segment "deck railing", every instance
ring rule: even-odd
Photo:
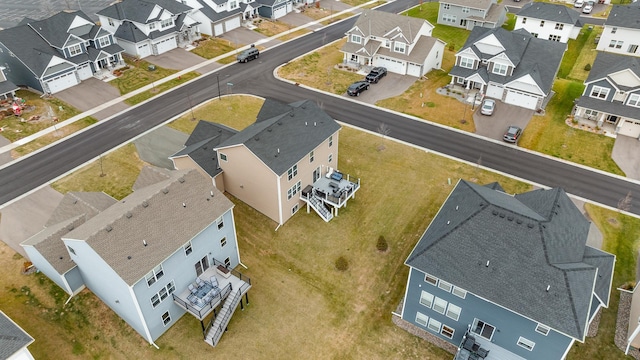
[[[174,301],[182,306],[200,319],[202,319],[228,295],[232,289],[231,283],[228,284],[219,290],[222,290],[216,295],[208,302],[202,306],[197,306],[193,305],[189,302],[182,299],[178,297],[174,294],[172,294]]]

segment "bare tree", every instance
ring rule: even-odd
[[[619,200],[618,205],[617,207],[619,211],[630,211],[632,207],[632,194],[630,190],[625,197]]]
[[[385,149],[384,141],[387,136],[389,135],[390,131],[390,129],[388,125],[384,123],[380,123],[380,124],[377,129],[377,131],[382,137],[382,145],[381,143],[378,149],[380,151]]]

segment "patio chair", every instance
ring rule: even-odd
[[[219,285],[217,278],[214,276],[213,275],[210,279],[211,283],[214,288],[217,288]]]
[[[188,287],[189,291],[193,294],[197,293],[197,290],[193,284],[189,284]]]
[[[204,283],[204,282],[201,278],[197,277],[195,281],[197,282],[195,283],[199,286],[197,287],[201,287]]]
[[[484,359],[488,354],[489,352],[490,351],[483,348],[479,348],[476,353],[477,354],[479,358]]]

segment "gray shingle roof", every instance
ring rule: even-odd
[[[66,235],[63,239],[73,239],[86,241],[99,256],[129,285],[133,285],[141,279],[150,271],[226,212],[233,208],[233,204],[213,186],[210,180],[195,170],[187,172],[175,171],[170,179],[138,190],[96,216]],[[143,240],[147,243],[145,247]]]
[[[635,29],[640,29],[640,6],[639,2],[634,4],[626,5],[613,5],[608,17],[605,21],[605,26],[611,26],[628,28]]]
[[[0,82],[0,96],[3,95],[19,90],[19,87],[15,85],[15,84],[8,80],[6,80]]]
[[[625,105],[621,102],[617,101],[613,102],[608,101],[604,101],[600,99],[593,98],[587,95],[588,96],[582,96],[577,100],[577,105],[584,108],[619,116],[628,118],[633,119],[640,120],[640,111],[635,107]]]
[[[237,15],[238,13],[243,12],[246,8],[247,4],[241,2],[239,7],[230,11],[217,12],[208,5],[203,0],[198,0],[198,2],[202,7],[198,10],[213,22],[217,22],[226,18]],[[260,7],[261,5],[255,3],[251,3],[256,8]],[[216,3],[216,1],[213,2]]]
[[[151,14],[156,5],[167,10],[173,14],[177,14],[190,11],[192,8],[177,1],[173,0],[124,0],[124,1],[111,5],[97,12],[97,14],[111,18],[121,20],[128,20],[139,23],[147,23],[148,19],[154,21],[158,19],[150,19],[149,18]]]
[[[92,24],[90,25],[81,27],[82,31],[76,34],[81,37],[90,32],[93,27],[97,27],[89,17],[81,11],[75,11],[71,13],[60,12],[48,18],[28,24],[32,29],[45,39],[53,46],[57,48],[63,48],[70,35],[67,31],[76,17],[77,16],[83,18]],[[72,29],[77,31],[79,29]]]
[[[491,0],[443,0],[439,2],[441,3],[445,3],[452,4],[458,6],[473,8],[482,9],[488,9],[491,5],[493,1]]]
[[[5,312],[0,311],[0,359],[7,359],[23,348],[31,344],[34,340],[30,335],[23,330],[4,313]]]
[[[398,27],[402,33],[409,41],[409,43],[413,43],[419,30],[427,21],[422,19],[411,17],[375,10],[364,10],[359,16],[353,28],[346,33],[350,33],[356,27],[363,33],[365,37],[372,36],[380,38],[390,37],[389,33]]]
[[[185,148],[170,157],[189,156],[195,162],[208,174],[213,177],[222,172],[222,170],[218,165],[217,152],[213,149],[237,133],[237,131],[220,124],[200,120],[196,127],[185,144]]]
[[[607,78],[609,74],[612,74],[622,70],[628,69],[632,71],[640,78],[640,58],[632,56],[622,55],[606,52],[598,52],[598,53],[591,69],[585,83]],[[613,82],[613,80],[609,78],[609,81]]]
[[[574,25],[579,24],[580,13],[577,11],[564,5],[539,2],[533,2],[524,5],[517,15],[519,17],[526,17],[539,19],[561,23]]]
[[[163,181],[170,179],[172,172],[171,170],[153,166],[144,166],[141,171],[132,187],[133,190],[136,191],[140,189],[157,183]]]
[[[227,147],[243,144],[251,151],[277,175],[281,175],[319,145],[340,129],[337,122],[310,100],[305,100],[286,105],[271,101],[265,103],[268,108],[260,112],[256,122],[225,141],[216,148],[217,150]],[[285,110],[277,115],[275,109]],[[271,118],[265,118],[268,114]]]
[[[53,56],[57,56],[63,58],[61,54],[53,49],[27,25],[22,25],[16,27],[10,28],[0,31],[0,42],[6,47],[30,69],[36,77],[40,78]]]
[[[58,223],[84,214],[89,218],[106,209],[118,201],[103,192],[68,192],[55,209],[45,225],[47,227],[51,226]]]
[[[611,283],[611,270],[605,270],[614,260],[614,256],[601,251],[587,250],[585,229],[589,229],[589,223],[561,189],[539,190],[513,196],[494,190],[495,186],[485,187],[460,180],[407,259],[406,264],[419,270],[433,275],[524,316],[539,322],[577,339],[584,339],[594,284],[603,297],[602,302],[608,303],[608,291],[601,291]],[[603,277],[599,286],[595,271],[601,268]]]
[[[114,35],[116,38],[125,40],[131,42],[136,43],[145,40],[149,38],[145,33],[138,29],[138,27],[129,21],[124,21],[117,29]]]

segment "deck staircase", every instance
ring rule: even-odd
[[[310,205],[315,211],[325,222],[329,222],[333,217],[332,212],[327,209],[322,200],[314,194],[310,194],[310,195],[307,199]]]
[[[242,294],[239,289],[233,289],[231,291],[226,299],[222,308],[215,319],[205,338],[205,341],[215,347],[222,336],[233,314],[242,298]]]

